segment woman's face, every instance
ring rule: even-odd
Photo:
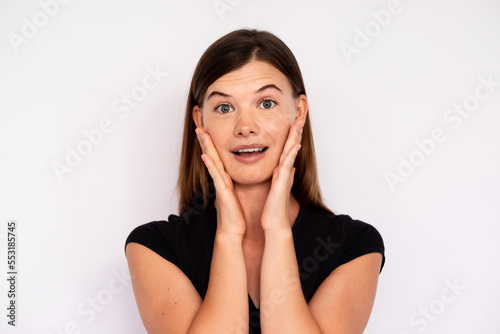
[[[226,171],[235,183],[244,184],[254,184],[269,181],[275,168],[278,164],[290,128],[299,117],[304,123],[308,107],[306,95],[302,95],[297,98],[293,97],[292,88],[286,76],[269,63],[261,61],[253,61],[238,69],[228,73],[218,79],[208,87],[203,102],[203,109],[196,106],[193,110],[193,118],[197,126],[203,128],[210,136],[221,159]]]

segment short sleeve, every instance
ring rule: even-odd
[[[150,249],[167,260],[178,266],[179,262],[178,250],[179,230],[178,225],[173,222],[163,221],[154,221],[137,227],[130,233],[126,240],[125,247],[125,253],[127,244],[133,242],[140,244]]]
[[[339,266],[363,255],[376,252],[382,254],[382,261],[380,271],[381,272],[385,262],[385,246],[381,235],[376,228],[369,224],[361,221],[352,219],[349,215],[344,215],[343,228],[343,247],[341,256],[339,262]]]

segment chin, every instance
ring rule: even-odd
[[[254,173],[250,171],[246,173],[238,173],[234,174],[228,173],[231,178],[235,184],[244,185],[252,185],[261,184],[269,182],[271,182],[272,176],[272,172],[267,175],[263,175],[262,171],[255,173]]]
[[[242,185],[254,185],[259,184],[266,183],[271,181],[274,170],[277,166],[279,161],[279,157],[274,157],[268,156],[263,159],[253,164],[242,164],[237,162],[229,161],[230,163],[226,164],[223,160],[223,165],[227,166],[226,172],[227,172],[235,184],[236,183]],[[271,162],[271,160],[276,160],[275,163]]]

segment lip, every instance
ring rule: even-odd
[[[236,147],[232,149],[231,148],[231,152],[234,152],[242,149],[255,148],[262,149],[266,147],[265,145],[253,143],[252,144],[242,145]]]
[[[247,164],[254,163],[262,159],[267,153],[268,149],[267,149],[260,153],[255,153],[250,156],[243,156],[235,154],[234,152],[242,149],[251,148],[255,148],[262,149],[267,147],[267,146],[260,144],[250,144],[246,145],[241,145],[236,147],[231,150],[235,159],[240,162],[243,163]]]

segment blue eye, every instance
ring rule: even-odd
[[[270,109],[276,105],[276,102],[272,100],[268,99],[261,101],[260,106],[264,109]]]
[[[233,110],[231,106],[227,104],[222,104],[218,106],[217,105],[216,110],[219,112],[224,114],[229,112]]]

